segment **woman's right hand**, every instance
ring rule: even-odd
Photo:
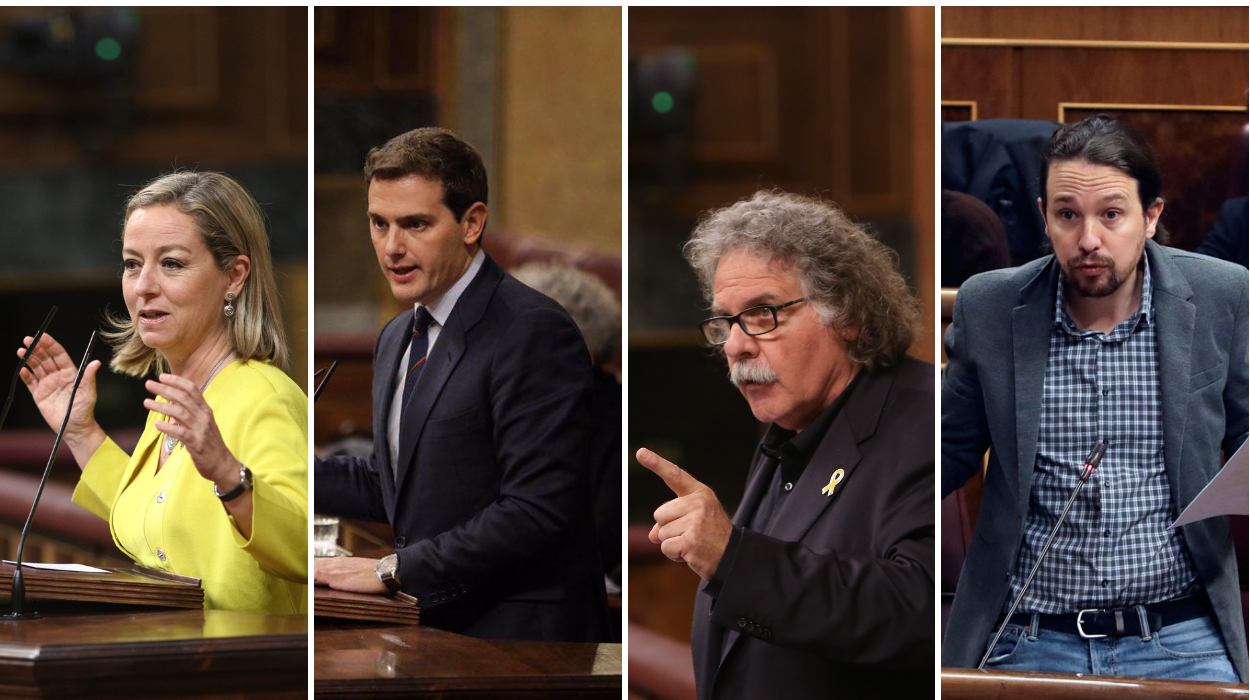
[[[54,431],[58,431],[65,417],[78,368],[63,347],[50,335],[44,334],[30,359],[21,372],[21,377],[36,403],[44,419]],[[94,418],[94,409],[97,397],[95,378],[101,363],[96,359],[86,366],[78,391],[74,394],[73,407],[64,438],[81,468],[103,442],[106,436]],[[17,350],[18,357],[24,357],[33,338],[28,336],[23,339],[23,347]]]

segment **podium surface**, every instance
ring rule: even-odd
[[[1097,700],[1101,698],[1114,698],[1126,700],[1200,700],[1233,699],[1244,700],[1250,696],[1250,685],[1238,684],[1090,675],[981,670],[943,667],[941,671],[941,696],[943,700],[1005,700],[1046,698],[1050,700]]]
[[[302,615],[271,615],[213,610],[175,610],[106,605],[89,605],[52,601],[29,601],[28,608],[44,614],[40,619],[0,623],[0,697],[71,698],[95,697],[118,698],[263,698],[271,700],[307,697],[307,617]]]
[[[314,689],[316,698],[341,697],[381,697],[536,698],[563,697],[620,699],[621,695],[621,644],[611,644],[484,640],[427,627],[405,626],[319,626],[314,633]]]

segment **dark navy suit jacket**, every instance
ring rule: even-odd
[[[315,509],[318,513],[391,523],[403,589],[420,600],[422,623],[478,637],[555,640],[593,640],[602,637],[606,624],[602,575],[595,548],[591,515],[589,450],[591,429],[588,407],[592,384],[590,359],[578,329],[557,303],[513,279],[488,257],[457,303],[435,342],[401,429],[397,477],[391,473],[386,427],[399,364],[410,337],[412,312],[405,311],[386,324],[375,347],[373,386],[373,452],[369,458],[334,457],[315,461]]]

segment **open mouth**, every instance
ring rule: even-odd
[[[402,266],[389,266],[388,270],[392,277],[399,281],[406,281],[412,278],[420,268],[416,265],[404,265]]]
[[[148,310],[139,312],[139,319],[141,323],[148,324],[154,324],[159,323],[169,316],[167,312]]]

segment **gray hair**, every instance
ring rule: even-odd
[[[897,255],[830,202],[777,191],[759,191],[748,199],[705,213],[684,248],[685,257],[697,274],[703,294],[710,304],[713,300],[715,272],[722,257],[739,248],[770,261],[793,266],[802,290],[816,309],[822,322],[841,336],[846,343],[851,360],[871,370],[898,363],[919,332],[919,307],[898,270]]]
[[[513,275],[528,286],[552,298],[567,311],[580,330],[596,363],[601,364],[613,360],[620,351],[621,335],[621,308],[612,291],[597,277],[582,270],[564,265],[541,263],[528,263],[513,271]]]

